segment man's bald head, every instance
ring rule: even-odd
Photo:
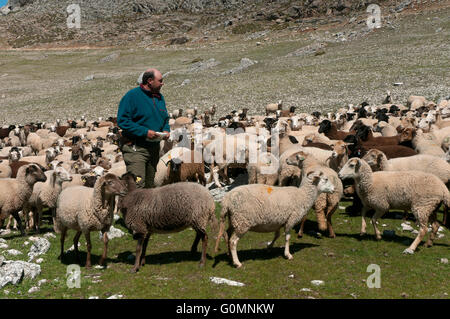
[[[150,90],[158,94],[163,84],[163,82],[162,75],[160,71],[154,68],[150,68],[145,71],[142,78],[142,84],[148,88]]]

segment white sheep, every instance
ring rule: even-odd
[[[334,191],[334,186],[320,170],[310,172],[303,181],[301,187],[279,187],[257,184],[239,186],[234,189],[225,195],[222,201],[222,210],[221,215],[220,228],[216,243],[216,250],[217,252],[220,239],[224,233],[225,219],[228,215],[229,223],[226,239],[228,243],[228,249],[232,256],[233,264],[238,268],[242,266],[237,255],[237,243],[242,236],[249,231],[260,232],[275,232],[274,238],[268,247],[273,247],[275,240],[279,237],[281,228],[284,227],[285,237],[285,247],[284,254],[287,259],[292,259],[289,249],[290,231],[294,225],[302,220],[314,203],[318,195],[322,192],[330,193]]]
[[[372,224],[374,228],[377,240],[381,240],[381,234],[376,225],[377,219],[384,215],[389,209],[411,210],[420,226],[420,230],[418,235],[409,248],[405,249],[404,253],[409,254],[413,254],[419,244],[426,234],[429,221],[432,225],[432,232],[425,246],[431,246],[438,230],[439,224],[437,221],[437,211],[442,203],[447,207],[450,205],[450,195],[448,190],[442,181],[435,175],[418,171],[388,171],[372,172],[368,163],[361,159],[355,158],[351,158],[339,172],[340,179],[352,178],[355,180],[357,193],[363,204],[361,235],[366,234],[366,228],[365,215],[370,209],[374,209],[375,213],[372,218]]]
[[[47,180],[46,182],[39,182],[34,185],[32,194],[24,207],[24,214],[26,217],[31,210],[33,213],[34,226],[37,232],[40,233],[40,225],[42,217],[42,211],[44,207],[48,207],[54,217],[54,210],[56,206],[57,199],[62,189],[62,183],[66,181],[72,181],[72,176],[63,167],[59,166],[54,169],[54,170],[46,172]]]
[[[409,171],[416,170],[436,175],[445,185],[450,181],[450,165],[444,159],[430,155],[416,155],[412,156],[388,159],[384,153],[376,149],[371,149],[366,153],[362,159],[368,163],[373,171]]]
[[[0,227],[3,226],[3,222],[10,214],[14,217],[19,225],[19,227],[22,237],[25,233],[19,216],[19,211],[21,211],[24,205],[32,194],[34,184],[38,182],[45,182],[47,179],[41,167],[36,164],[32,164],[28,165],[25,165],[19,168],[17,175],[15,179],[0,179]]]
[[[107,253],[107,246],[108,240],[107,233],[114,220],[113,216],[115,197],[117,195],[124,196],[127,190],[118,177],[112,174],[107,174],[97,180],[93,188],[81,186],[77,186],[64,189],[60,194],[57,201],[55,222],[54,223],[55,231],[61,234],[61,253],[58,259],[62,259],[64,252],[64,242],[67,230],[72,229],[77,230],[74,241],[75,252],[79,260],[78,245],[78,240],[82,232],[85,236],[87,245],[87,251],[86,268],[91,267],[91,249],[90,232],[96,230],[101,231],[103,235],[104,250],[101,258],[99,264],[103,266]]]

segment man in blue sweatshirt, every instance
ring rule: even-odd
[[[167,139],[170,131],[169,123],[169,117],[164,98],[160,92],[160,90],[163,85],[163,80],[161,72],[155,69],[149,69],[144,72],[141,86],[128,91],[120,102],[117,117],[117,124],[122,130],[122,142],[121,149],[128,172],[132,172],[137,178],[136,182],[139,188],[149,188],[154,187],[154,180],[157,164],[159,160],[160,142],[161,139]],[[160,135],[161,132],[167,135]]]

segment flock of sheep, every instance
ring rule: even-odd
[[[445,119],[450,113],[450,100],[441,100],[437,104],[420,96],[409,96],[406,105],[393,103],[389,93],[381,105],[352,105],[324,115],[319,112],[295,114],[295,106],[284,110],[282,102],[266,105],[266,116],[249,116],[246,109],[239,110],[213,121],[216,110],[213,106],[200,115],[197,108],[171,112],[171,132],[169,140],[161,142],[160,155],[153,189],[140,189],[135,186],[140,177],[126,172],[126,167],[120,152],[120,131],[114,118],[89,122],[84,118],[52,123],[31,123],[21,126],[6,126],[0,129],[0,224],[8,218],[8,229],[13,221],[23,235],[32,228],[39,234],[43,209],[48,208],[52,215],[54,230],[61,235],[61,259],[64,254],[64,242],[68,230],[75,230],[74,247],[78,259],[78,242],[81,235],[85,235],[87,246],[86,268],[91,266],[91,250],[90,231],[102,231],[104,247],[100,265],[107,259],[108,231],[114,220],[114,214],[121,212],[125,224],[137,242],[134,273],[143,265],[150,234],[177,232],[192,226],[197,234],[190,250],[195,252],[201,239],[203,244],[200,265],[205,265],[208,238],[206,226],[211,225],[218,230],[215,251],[219,250],[220,242],[224,237],[234,265],[240,267],[237,251],[238,240],[247,232],[275,232],[269,246],[273,246],[283,228],[285,237],[285,257],[290,260],[289,242],[292,228],[301,222],[298,237],[302,236],[307,213],[312,207],[316,213],[319,229],[334,238],[332,216],[343,196],[353,197],[353,209],[362,215],[361,235],[366,233],[365,215],[371,210],[375,211],[371,220],[377,239],[382,239],[376,220],[392,208],[413,214],[420,228],[417,238],[404,252],[412,254],[427,233],[428,223],[433,227],[425,246],[432,246],[439,226],[437,211],[444,204],[443,224],[448,227],[447,210],[450,204],[448,187],[450,179],[450,120]],[[214,199],[206,187],[207,179],[218,187],[229,184],[231,178],[243,172],[248,173],[248,185],[239,186],[224,195],[219,223],[216,218]]]

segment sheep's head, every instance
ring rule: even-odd
[[[59,166],[55,168],[53,173],[54,179],[54,181],[58,180],[62,182],[69,181],[69,183],[73,179],[71,175],[67,170],[60,166]]]
[[[309,155],[301,151],[297,153],[292,155],[286,159],[286,163],[289,165],[297,166],[300,168],[302,168],[303,164],[303,162],[307,157]]]
[[[97,182],[100,182],[102,185],[102,191],[107,195],[111,195],[113,196],[118,195],[124,197],[127,193],[127,188],[117,176],[111,173],[108,173],[99,179]]]
[[[349,153],[348,145],[351,144],[341,141],[337,141],[333,146],[333,151],[331,156],[334,158],[338,158],[340,156],[348,155]]]
[[[368,139],[371,132],[371,131],[370,127],[363,125],[357,130],[356,137],[357,137],[362,140],[365,141]]]
[[[315,170],[310,172],[306,175],[306,177],[312,184],[317,186],[319,193],[332,193],[336,190],[332,182],[328,177],[327,175],[322,172],[324,171],[319,170]]]
[[[326,133],[332,128],[332,124],[331,121],[327,120],[324,120],[320,123],[318,131],[320,133]]]
[[[400,143],[411,141],[416,135],[417,134],[415,129],[409,128],[405,128],[401,133],[400,139]]]
[[[25,179],[26,182],[30,185],[32,185],[37,182],[44,182],[48,179],[44,173],[45,169],[40,165],[35,163],[36,164],[25,165],[18,170],[23,169],[23,172],[20,172],[21,174],[18,171],[17,178],[20,175],[24,175]]]
[[[354,178],[358,176],[359,176],[360,166],[361,168],[361,161],[363,160],[356,158],[352,158],[347,161],[347,162],[338,173],[339,178],[343,180],[344,179]]]
[[[381,167],[383,159],[388,160],[383,152],[376,149],[371,149],[361,158],[366,161],[371,167],[373,171],[378,171],[383,168]]]

